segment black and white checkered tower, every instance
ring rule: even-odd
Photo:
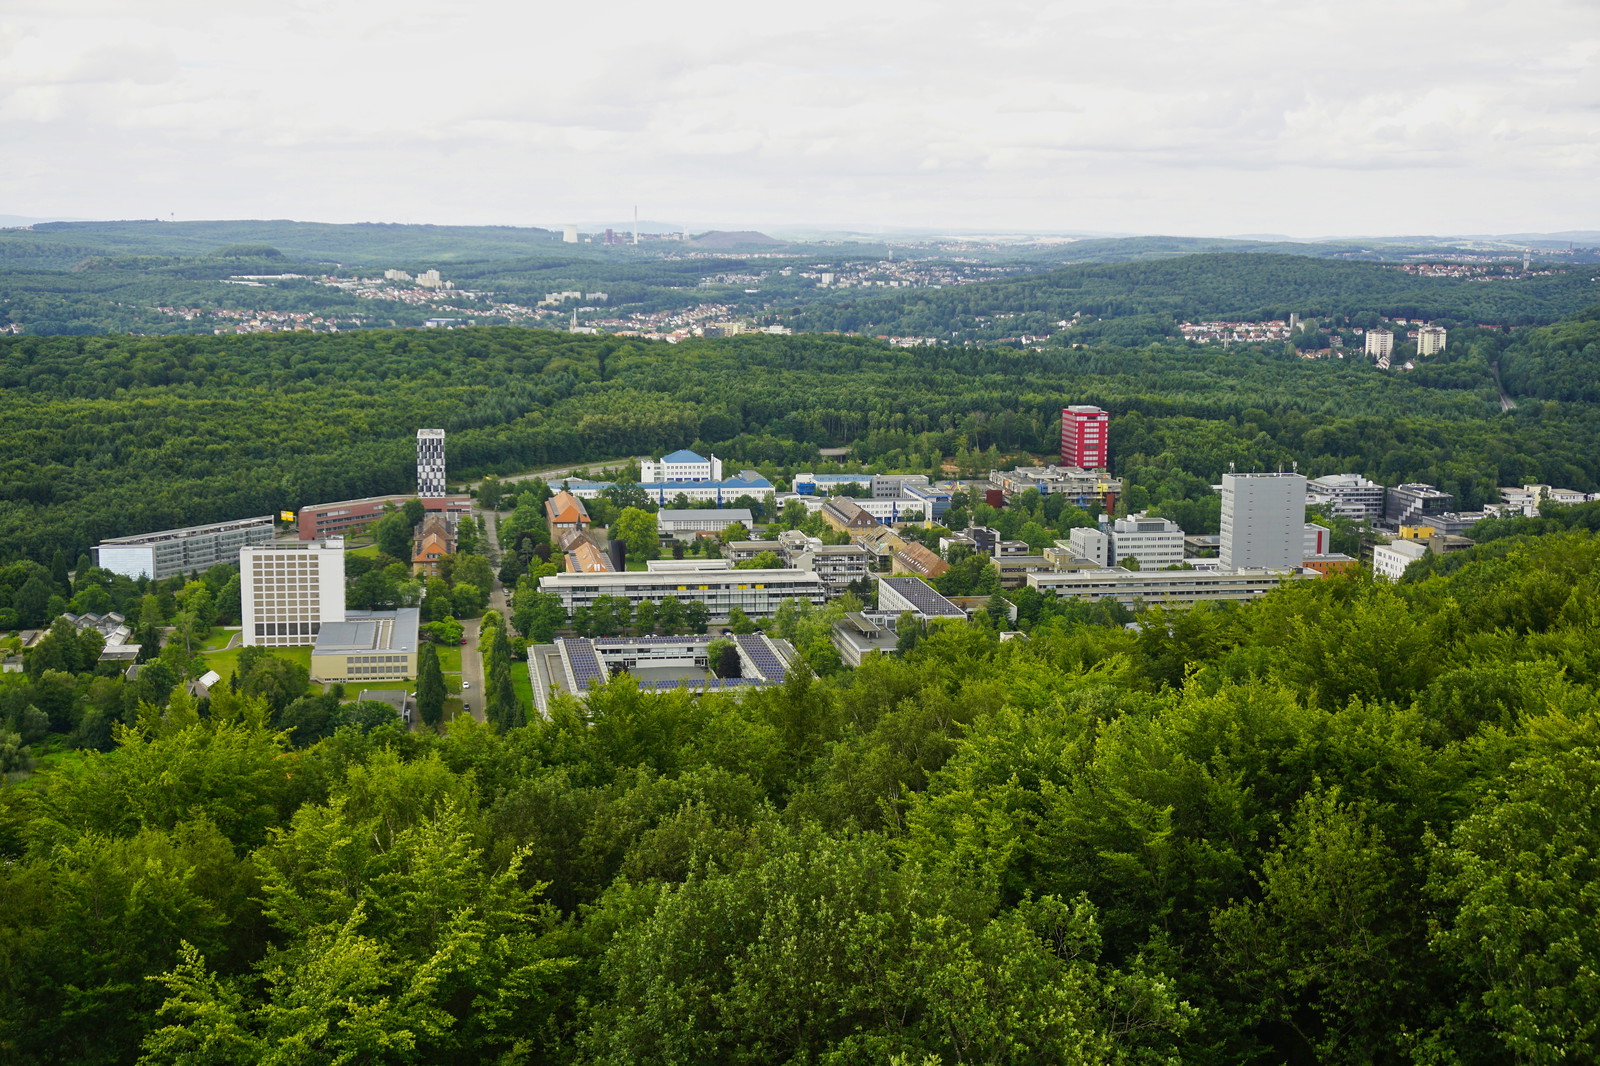
[[[419,497],[428,498],[443,497],[446,493],[445,431],[441,429],[418,429],[417,434],[417,489]]]

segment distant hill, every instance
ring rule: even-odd
[[[688,243],[692,246],[703,249],[726,251],[781,247],[788,243],[756,231],[718,231],[714,230],[691,237]]]
[[[0,235],[0,261],[8,259],[4,243],[24,240],[35,257],[46,258],[51,247],[61,248],[60,263],[35,262],[29,265],[63,270],[86,254],[125,255],[209,256],[228,246],[265,245],[279,250],[288,258],[305,261],[387,266],[446,264],[454,261],[520,257],[548,251],[562,240],[559,233],[531,227],[405,225],[382,223],[334,224],[278,220],[194,221],[125,220],[121,221],[41,223],[26,231]]]
[[[1420,277],[1380,264],[1255,252],[1176,256],[1160,254],[1125,262],[1080,264],[992,281],[932,290],[848,290],[806,306],[784,323],[798,330],[946,336],[984,327],[985,320],[1006,320],[1009,331],[1053,334],[1059,322],[1080,314],[1095,319],[1147,319],[1143,328],[1170,335],[1177,320],[1211,318],[1276,319],[1295,311],[1306,317],[1367,313],[1513,325],[1545,324],[1585,307],[1593,298],[1587,269],[1516,281],[1486,283],[1469,279]]]

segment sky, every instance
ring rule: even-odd
[[[291,218],[309,221],[532,225],[642,217],[685,225],[822,226],[980,231],[1326,236],[1539,232],[1600,228],[1600,4],[1593,0],[1322,0],[1123,0],[1014,3],[1010,0],[810,0],[806,3],[546,3],[285,0],[249,5],[200,0],[7,0],[0,4],[0,214],[92,218]]]

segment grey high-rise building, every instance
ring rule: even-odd
[[[445,434],[444,429],[418,429],[417,434],[417,489],[419,497],[430,498],[445,496],[446,490]]]
[[[1305,477],[1296,473],[1228,473],[1222,477],[1220,560],[1222,569],[1298,567],[1304,559],[1307,493]]]

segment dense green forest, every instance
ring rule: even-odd
[[[792,310],[786,321],[797,329],[943,337],[987,331],[998,336],[1056,333],[1062,342],[1102,340],[1103,331],[1060,332],[1059,322],[1081,315],[1096,319],[1158,319],[1138,324],[1143,331],[1174,333],[1177,321],[1215,319],[1254,321],[1286,319],[1291,312],[1310,318],[1350,320],[1402,317],[1435,320],[1448,325],[1481,323],[1509,326],[1549,323],[1595,302],[1594,266],[1572,266],[1544,276],[1482,278],[1418,277],[1387,265],[1308,258],[1304,256],[1216,253],[1090,266],[1070,266],[979,284],[926,291],[847,294]],[[1006,315],[1003,325],[982,321]]]
[[[851,445],[856,459],[930,471],[965,452],[1052,455],[1063,403],[1094,402],[1112,411],[1112,454],[1117,473],[1177,497],[1204,494],[1228,466],[1271,470],[1297,461],[1305,473],[1360,472],[1383,482],[1425,481],[1455,493],[1464,508],[1497,499],[1496,486],[1538,481],[1588,491],[1600,488],[1600,411],[1578,391],[1595,379],[1600,320],[1591,314],[1508,341],[1493,333],[1456,345],[1410,374],[1381,374],[1364,360],[1298,360],[1273,351],[1151,346],[1135,349],[895,349],[863,339],[763,336],[669,344],[508,329],[161,338],[0,338],[0,551],[45,561],[59,548],[73,558],[103,538],[409,489],[414,479],[414,428],[438,425],[448,430],[451,471],[457,477],[693,447],[776,474],[816,466],[818,447]],[[1491,372],[1495,359],[1516,397],[1548,395],[1501,413]]]
[[[498,732],[461,718],[442,735],[404,732],[365,714],[306,744],[252,687],[145,702],[106,753],[75,756],[0,791],[0,1058],[12,1063],[1020,1063],[1595,1063],[1600,880],[1592,839],[1600,811],[1600,538],[1575,531],[1509,536],[1398,587],[1345,578],[1289,586],[1255,603],[1144,615],[1139,631],[1055,619],[1006,644],[983,618],[934,628],[904,654],[826,679],[797,668],[782,687],[744,698],[645,695],[624,678],[543,720]]]

